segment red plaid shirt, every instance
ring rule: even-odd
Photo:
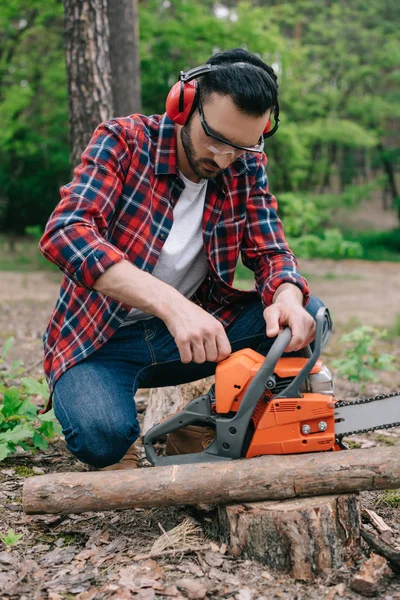
[[[104,344],[118,329],[131,307],[94,291],[93,286],[98,277],[109,267],[125,259],[144,271],[152,272],[173,223],[173,209],[184,186],[177,173],[175,125],[166,115],[133,115],[104,122],[97,128],[74,173],[74,180],[61,188],[61,200],[49,220],[40,243],[41,253],[64,272],[60,293],[44,337],[46,376],[52,390],[58,378],[70,367],[86,358]],[[235,269],[240,252],[245,265],[254,271],[257,291],[266,307],[270,305],[275,291],[282,282],[294,283],[301,288],[306,302],[309,294],[306,280],[298,274],[296,259],[289,249],[277,213],[277,202],[269,192],[265,168],[267,156],[246,154],[237,160],[221,174],[208,182],[202,226],[204,247],[208,263],[208,274],[192,299],[226,325],[232,322],[248,300],[254,298],[256,291],[240,291],[233,287]]]

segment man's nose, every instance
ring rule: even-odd
[[[221,169],[224,169],[233,161],[234,157],[234,153],[232,152],[226,152],[228,153],[219,154],[215,154],[213,158],[214,162],[216,162]]]

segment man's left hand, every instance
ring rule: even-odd
[[[277,290],[274,296],[273,304],[265,309],[263,313],[266,324],[267,337],[275,337],[288,326],[290,327],[292,334],[291,340],[284,352],[298,351],[315,339],[315,322],[313,318],[302,306],[303,297],[299,288],[292,284],[282,284]]]

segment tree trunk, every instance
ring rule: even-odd
[[[274,502],[266,502],[221,506],[211,519],[212,524],[208,526],[208,533],[225,541],[235,556],[245,555],[265,564],[274,569],[290,573],[295,579],[309,581],[324,573],[326,569],[339,568],[347,557],[359,546],[360,538],[361,513],[358,495],[354,494],[347,495],[343,494]]]
[[[23,494],[23,508],[28,513],[78,513],[89,511],[186,504],[244,502],[267,500],[275,500],[340,493],[350,493],[362,490],[395,489],[400,487],[400,463],[397,447],[367,449],[280,456],[264,456],[256,458],[222,462],[168,466],[120,471],[60,473],[28,478],[25,483]]]
[[[102,122],[110,118],[113,114],[113,104],[111,86],[111,71],[108,44],[108,37],[107,0],[64,0],[64,18],[65,40],[69,103],[69,113],[71,148],[71,164],[74,168],[80,161],[80,155],[86,147],[95,128]]]
[[[172,386],[150,389],[142,430],[143,436],[152,427],[178,411],[183,409],[188,403],[196,397],[208,393],[216,378],[212,376],[193,382],[176,386]]]
[[[388,187],[391,193],[393,206],[397,211],[398,218],[400,227],[400,208],[399,193],[397,189],[396,181],[395,176],[395,172],[392,164],[387,155],[383,146],[382,142],[379,142],[378,147],[382,164],[388,178]]]
[[[140,61],[139,56],[139,17],[137,0],[109,0],[107,8],[110,33],[109,44],[112,78],[112,92],[115,116],[124,116],[141,111]]]

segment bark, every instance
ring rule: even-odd
[[[80,156],[87,145],[95,128],[102,122],[113,116],[113,104],[111,86],[111,71],[108,43],[107,0],[64,0],[64,19],[65,41],[69,105],[69,115],[71,150],[71,164],[74,168],[80,161]]]
[[[393,165],[387,156],[384,147],[381,141],[378,145],[378,151],[379,151],[382,164],[388,178],[388,188],[390,191],[392,199],[393,207],[397,209],[398,221],[400,226],[400,209],[399,194],[396,183],[395,173]]]
[[[282,501],[220,506],[214,520],[215,531],[229,545],[234,556],[244,555],[263,563],[276,570],[287,572],[295,579],[309,581],[324,573],[326,569],[339,568],[342,564],[359,546],[361,517],[359,499],[357,494],[343,494]]]
[[[210,389],[215,380],[213,376],[193,382],[175,386],[170,386],[159,388],[154,388],[150,389],[142,431],[143,436],[152,427],[178,411],[183,409],[192,400],[196,397],[206,394]]]
[[[137,0],[109,0],[107,8],[110,33],[109,44],[112,78],[112,91],[115,116],[124,116],[141,111],[141,94],[139,48],[139,17]]]
[[[281,456],[264,456],[256,458],[224,462],[167,466],[123,471],[58,473],[29,478],[25,483],[23,493],[23,507],[26,513],[79,513],[87,511],[99,511],[139,507],[151,507],[167,505],[225,503],[275,500],[340,493],[350,493],[362,490],[395,489],[400,487],[400,462],[397,448],[393,447]]]

